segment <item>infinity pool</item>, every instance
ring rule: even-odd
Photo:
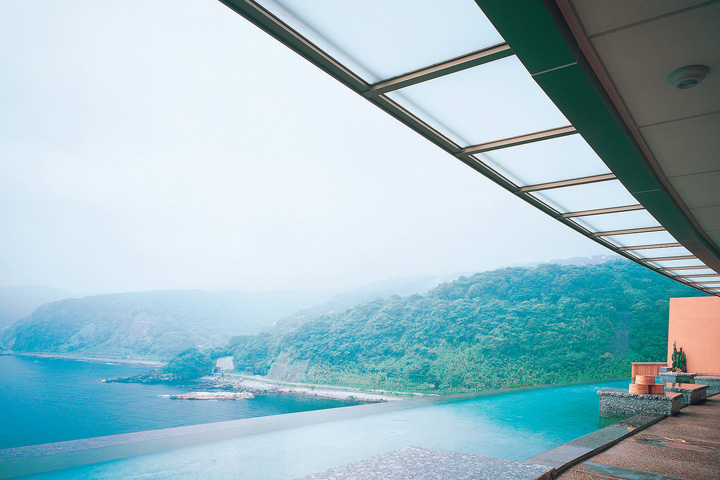
[[[614,382],[558,387],[481,396],[471,399],[375,414],[248,436],[169,451],[47,473],[24,478],[43,479],[73,479],[82,478],[105,479],[290,479],[300,477],[412,445],[520,461],[606,426],[613,421],[600,418],[597,390],[604,387],[626,388],[628,380]]]

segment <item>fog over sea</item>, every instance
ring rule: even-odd
[[[191,391],[190,387],[116,383],[102,383],[101,379],[134,375],[151,369],[146,366],[86,362],[58,359],[0,356],[0,449],[145,430],[189,425],[344,406],[352,404],[336,400],[308,398],[289,395],[260,395],[251,400],[207,401],[171,400],[166,396]]]

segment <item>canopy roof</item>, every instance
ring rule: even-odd
[[[494,182],[559,221],[608,248],[659,273],[712,294],[720,294],[720,47],[720,1],[677,0],[672,2],[608,0],[508,1],[485,0],[391,1],[221,0],[222,2],[363,97]],[[710,68],[707,78],[693,89],[677,89],[667,80],[670,73],[680,67],[699,64]]]

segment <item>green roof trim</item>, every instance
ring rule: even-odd
[[[720,252],[704,238],[664,186],[651,167],[582,53],[557,7],[553,2],[532,0],[511,0],[505,1],[475,0],[540,86],[621,182],[668,231],[711,268],[720,271]]]

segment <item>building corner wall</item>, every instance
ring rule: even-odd
[[[715,373],[720,374],[720,297],[686,297],[688,298],[670,298],[668,340],[668,365],[672,362],[673,343],[677,341],[677,348],[682,347],[687,356],[687,371],[697,373]]]

